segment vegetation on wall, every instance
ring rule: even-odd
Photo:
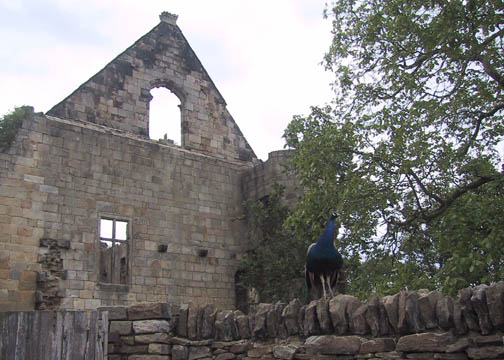
[[[459,288],[502,279],[504,272],[504,223],[502,219],[504,179],[497,147],[504,137],[504,58],[503,54],[504,12],[499,1],[412,1],[392,0],[363,2],[336,0],[325,14],[333,20],[333,41],[325,59],[326,68],[336,74],[334,106],[314,107],[308,117],[295,116],[283,135],[289,147],[296,150],[292,158],[306,194],[297,211],[286,221],[298,238],[305,242],[314,242],[319,234],[320,218],[327,216],[327,209],[334,208],[339,212],[342,226],[337,245],[345,256],[349,292],[357,295],[375,291],[385,295],[404,288],[441,288],[448,293],[455,293]]]
[[[246,201],[245,206],[247,213],[246,218],[249,225],[248,237],[250,242],[255,244],[254,248],[246,253],[240,264],[238,286],[245,289],[252,289],[259,294],[261,302],[273,303],[279,300],[288,301],[303,294],[304,288],[304,264],[306,253],[306,248],[285,225],[285,221],[291,212],[282,201],[284,190],[282,186],[277,184],[274,190],[268,197],[258,201]]]
[[[23,107],[18,107],[9,113],[5,115],[0,118],[0,151],[4,152],[9,149],[10,146],[22,125],[22,122],[28,112],[33,111],[31,107],[27,106],[21,106]]]

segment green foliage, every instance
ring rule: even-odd
[[[23,106],[14,109],[14,110],[0,118],[0,151],[3,152],[7,151],[14,140],[25,116],[25,114],[31,110],[31,108],[27,106]]]
[[[502,278],[503,253],[498,244],[503,244],[504,222],[500,221],[504,204],[502,189],[503,175],[499,170],[500,159],[496,147],[504,138],[504,58],[503,54],[504,12],[500,1],[461,1],[392,0],[372,1],[336,0],[325,14],[333,19],[333,41],[325,59],[326,68],[336,73],[334,106],[314,107],[308,117],[295,116],[284,133],[287,146],[296,150],[292,159],[306,192],[299,209],[287,220],[295,234],[309,243],[317,239],[320,220],[330,207],[339,211],[342,226],[337,245],[345,256],[349,293],[360,294],[377,291],[383,294],[392,293],[402,288],[441,288],[452,294],[462,287]]]
[[[290,212],[282,202],[284,188],[276,184],[274,192],[265,199],[256,202],[250,201],[246,202],[247,216],[250,231],[248,235],[250,242],[257,245],[245,255],[241,262],[239,272],[240,276],[238,286],[248,289],[255,289],[259,294],[262,302],[274,303],[279,300],[288,301],[295,297],[299,297],[301,292],[304,288],[304,265],[306,253],[306,247],[295,238],[290,230],[283,225]]]

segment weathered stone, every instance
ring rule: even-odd
[[[371,332],[372,336],[377,337],[380,333],[380,299],[378,295],[374,292],[368,300],[367,307],[368,305],[367,311],[365,315],[366,322]]]
[[[128,360],[170,360],[170,357],[166,355],[130,355],[129,357],[128,355]]]
[[[487,336],[476,336],[471,338],[474,343],[478,346],[483,347],[481,346],[496,345],[504,345],[503,343],[503,339],[502,335],[491,335]]]
[[[191,303],[190,303],[188,307],[187,326],[187,334],[189,339],[196,339],[198,335],[197,325],[199,308],[198,306]]]
[[[268,312],[272,310],[273,306],[274,305],[270,304],[260,303],[258,306],[257,311],[254,317],[254,326],[252,334],[253,337],[259,339],[263,339],[268,336],[266,324],[266,320]]]
[[[478,318],[472,304],[471,299],[473,291],[472,288],[465,288],[460,291],[459,296],[459,302],[461,306],[462,313],[467,325],[468,329],[474,331],[480,331],[480,328]]]
[[[222,311],[217,313],[215,319],[215,338],[218,340],[227,341],[231,341],[235,340],[239,338],[239,333],[235,322],[234,311]]]
[[[426,329],[432,329],[438,326],[436,314],[436,307],[437,303],[443,296],[442,292],[436,291],[419,291],[418,294],[419,295],[418,302],[419,309],[421,318],[425,325]]]
[[[120,336],[120,342],[127,345],[131,345],[131,346],[135,345],[135,341],[134,336]]]
[[[380,298],[379,307],[379,312],[380,316],[379,325],[380,332],[379,333],[380,336],[386,336],[392,333],[392,331],[391,327],[385,307],[383,302]]]
[[[110,325],[109,330],[112,333],[117,333],[120,335],[128,335],[132,333],[132,322],[130,321],[110,321]]]
[[[129,320],[159,319],[163,319],[170,320],[172,317],[172,309],[169,303],[143,303],[130,306],[127,311]]]
[[[137,335],[133,338],[136,343],[143,344],[157,343],[170,344],[172,338],[166,333],[155,333],[151,334]]]
[[[335,333],[339,335],[345,335],[349,330],[349,318],[361,304],[361,301],[357,298],[352,296],[340,294],[330,300],[329,305],[329,311],[334,329]]]
[[[247,339],[250,338],[250,334],[249,317],[240,312],[236,311],[235,311],[237,330],[238,328],[239,338],[243,339]]]
[[[256,346],[252,348],[248,349],[247,353],[248,357],[253,358],[261,358],[267,355],[272,354],[272,350],[273,350],[271,345],[266,345],[264,346]]]
[[[499,282],[490,286],[486,289],[487,301],[488,308],[489,312],[489,316],[491,320],[493,327],[500,330],[504,330],[504,281],[499,281]]]
[[[150,343],[148,346],[148,350],[149,354],[154,354],[167,355],[171,353],[171,346],[166,344]]]
[[[211,352],[209,347],[203,346],[190,346],[189,349],[188,360],[194,360],[204,358],[211,358]]]
[[[478,321],[482,334],[486,335],[492,332],[493,328],[492,324],[489,317],[489,313],[487,304],[486,289],[489,287],[486,285],[479,285],[473,289],[471,300],[472,305],[478,317]]]
[[[466,354],[464,353],[455,353],[451,354],[435,353],[437,354],[433,354],[433,359],[438,360],[467,360],[468,358]]]
[[[288,305],[282,310],[282,315],[287,332],[288,336],[296,335],[299,334],[298,316],[301,306],[302,306],[300,300],[296,298],[290,301]]]
[[[274,305],[274,311],[276,315],[276,320],[277,324],[276,326],[277,332],[277,336],[282,339],[286,339],[289,336],[287,332],[287,328],[286,328],[284,319],[282,315],[284,309],[287,305],[286,303],[278,302]],[[269,321],[269,319],[266,320]]]
[[[418,294],[415,292],[404,291],[400,293],[398,310],[399,312],[398,325],[398,329],[399,333],[403,334],[412,332],[417,333],[423,331],[425,327],[420,318],[419,308],[418,303]]]
[[[278,335],[278,331],[280,315],[274,305],[273,305],[266,315],[266,327],[268,335],[268,337],[273,338],[277,337]]]
[[[183,337],[188,337],[188,310],[189,306],[186,304],[184,304],[180,306],[179,311],[177,325],[177,335]]]
[[[504,357],[504,347],[500,346],[487,346],[485,347],[473,347],[466,350],[467,353],[470,358],[476,360],[501,359],[500,358]]]
[[[225,353],[220,354],[215,357],[215,360],[229,360],[236,359],[236,356],[232,353],[227,352]]]
[[[294,355],[300,346],[300,345],[293,344],[289,344],[287,345],[282,345],[274,346],[273,349],[273,354],[276,359],[285,359],[289,360],[294,358]]]
[[[321,299],[317,301],[316,306],[316,313],[321,333],[325,333],[325,334],[334,332],[333,331],[333,329],[329,312],[329,300],[327,299]]]
[[[400,337],[396,347],[396,351],[403,352],[445,352],[446,347],[456,342],[456,338],[449,333],[422,333],[418,334],[408,335]]]
[[[125,306],[112,306],[108,307],[102,307],[98,308],[98,310],[100,314],[103,312],[107,311],[108,313],[108,319],[111,320],[127,320],[127,309],[129,309]]]
[[[384,306],[387,314],[388,319],[394,333],[398,333],[399,331],[398,327],[399,319],[399,299],[400,295],[399,293],[392,296],[385,296],[383,299]]]
[[[366,315],[368,311],[368,304],[363,304],[351,315],[349,323],[350,327],[350,333],[360,335],[365,335],[370,333],[370,329],[366,319]]]
[[[215,305],[211,304],[207,304],[201,308],[198,313],[197,332],[199,339],[206,339],[213,338],[215,333],[215,322],[216,310]]]
[[[116,352],[124,354],[136,354],[147,353],[148,349],[148,345],[136,345],[132,346],[123,344],[121,344]]]
[[[320,334],[320,327],[318,321],[316,310],[317,306],[317,301],[313,300],[306,306],[305,311],[303,325],[304,335],[307,336],[318,334]]]
[[[453,299],[448,296],[442,296],[438,301],[436,305],[436,312],[438,320],[438,323],[441,328],[446,330],[450,329],[454,327],[454,323],[453,316],[454,310]]]
[[[248,342],[243,341],[241,342],[235,343],[231,345],[229,351],[235,354],[241,354],[246,352],[248,348]]]
[[[186,360],[188,355],[188,349],[186,346],[180,345],[173,345],[171,351],[171,356],[172,360]]]
[[[367,354],[372,353],[387,352],[394,351],[396,344],[393,338],[378,338],[377,339],[363,340],[360,350],[360,354]]]
[[[133,330],[134,334],[157,333],[166,332],[170,332],[171,328],[170,322],[166,320],[138,320],[133,322]]]
[[[320,336],[312,336],[306,339],[304,346],[305,346],[307,353],[316,355],[319,354],[331,355],[348,354],[358,354],[360,351],[361,343],[365,341],[361,338],[356,336],[345,336],[325,335]]]
[[[464,318],[461,305],[457,300],[453,305],[453,320],[455,329],[455,333],[458,335],[463,335],[467,333],[468,331],[467,324]]]

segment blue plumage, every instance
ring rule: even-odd
[[[306,261],[306,281],[309,291],[317,290],[318,296],[323,289],[323,297],[327,296],[326,287],[331,295],[333,295],[332,287],[335,285],[339,271],[343,265],[343,259],[341,255],[334,246],[335,224],[336,213],[333,213],[323,233],[317,242],[310,245],[308,249]]]

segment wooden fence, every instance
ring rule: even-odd
[[[30,312],[0,312],[0,360],[28,360],[32,359],[55,360],[102,360],[107,358],[108,326],[108,313],[95,311],[34,311]]]

